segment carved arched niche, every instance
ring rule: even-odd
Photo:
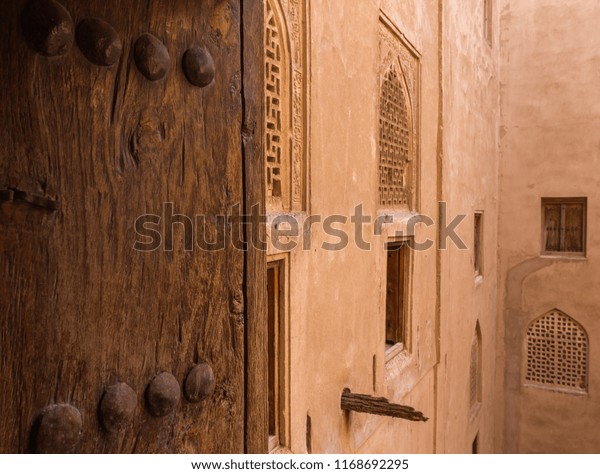
[[[560,390],[586,392],[588,385],[588,359],[589,347],[588,336],[584,328],[575,320],[558,309],[554,309],[531,322],[526,332],[526,359],[525,382],[530,385]]]
[[[265,86],[264,90],[265,110],[265,138],[264,143],[266,204],[268,212],[289,211],[302,211],[305,206],[305,161],[304,157],[305,115],[305,102],[304,9],[303,3],[296,0],[265,0]]]
[[[380,27],[380,50],[378,121],[378,150],[379,204],[381,208],[390,209],[416,210],[418,194],[419,118],[419,55],[408,43],[400,32],[386,19],[382,17]]]

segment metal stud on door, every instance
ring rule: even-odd
[[[243,84],[251,84],[252,70],[261,81],[261,57],[254,66],[242,63],[242,0],[140,0],[125,2],[117,0],[19,0],[0,2],[0,15],[9,25],[1,31],[0,51],[5,59],[0,78],[2,141],[0,156],[0,272],[5,283],[0,291],[0,369],[10,393],[0,394],[0,452],[243,452],[246,446],[246,327],[244,313],[231,313],[230,294],[246,299],[249,285],[244,276],[246,255],[227,239],[224,249],[209,252],[198,248],[182,221],[203,214],[208,222],[249,198],[243,194],[244,160],[259,156],[244,152],[242,68],[247,69]],[[159,216],[158,243],[154,251],[136,251],[136,220],[143,215]],[[258,123],[259,107],[244,115]],[[259,96],[247,98],[247,104],[260,104]],[[252,142],[251,132],[246,132],[246,146]],[[252,182],[253,196],[261,196]]]

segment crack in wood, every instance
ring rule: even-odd
[[[60,210],[60,202],[56,200],[14,188],[10,188],[6,189],[0,189],[0,200],[28,204],[34,207],[55,211]]]

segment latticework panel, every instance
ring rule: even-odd
[[[588,358],[588,338],[584,329],[573,319],[559,311],[553,311],[534,321],[529,327],[527,333],[527,359],[526,380],[531,383],[560,388],[582,390],[587,390]]]
[[[385,74],[382,83],[380,95],[379,126],[379,175],[380,205],[387,207],[398,207],[410,205],[409,199],[410,195],[410,184],[409,168],[411,148],[411,129],[408,99],[401,84],[402,79],[393,65]]]
[[[284,152],[282,125],[282,106],[283,56],[281,35],[273,9],[268,1],[265,4],[265,142],[266,182],[267,199],[272,197],[281,198],[282,194],[282,184]]]

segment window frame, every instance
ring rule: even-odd
[[[412,304],[412,285],[413,247],[414,237],[407,237],[402,239],[391,240],[385,243],[385,280],[384,323],[383,327],[384,333],[385,361],[388,362],[398,354],[404,352],[410,352],[412,314],[411,310]],[[388,307],[388,274],[389,252],[395,248],[399,251],[404,248],[404,256],[399,257],[404,259],[404,274],[397,279],[401,282],[402,302],[398,316],[398,321],[401,321],[401,340],[396,342],[388,346],[387,339]]]
[[[584,326],[578,321],[565,312],[557,308],[555,308],[529,321],[526,327],[522,345],[523,354],[521,366],[522,368],[522,383],[525,388],[543,390],[571,395],[588,396],[590,388],[590,337],[588,332]],[[538,353],[531,352],[535,347],[538,340],[535,336],[530,336],[530,331],[540,321],[553,315],[557,317],[568,320],[575,329],[580,331],[584,338],[584,354],[583,386],[577,386],[562,384],[555,381],[540,381],[534,379],[538,378],[535,374],[529,375],[529,367],[539,365],[537,357]],[[556,370],[561,365],[555,363],[562,358],[561,350],[570,348],[572,352],[576,352],[575,346],[571,340],[569,343],[560,344],[556,344],[555,349],[549,353],[553,356],[549,365]],[[563,333],[551,332],[550,335],[554,340],[561,340],[557,335]],[[552,328],[556,330],[556,325]]]
[[[274,366],[275,376],[275,431],[271,434],[271,396],[268,392],[268,416],[269,422],[267,426],[268,446],[268,452],[289,449],[291,445],[290,438],[290,390],[289,315],[289,258],[287,254],[267,256],[267,330],[267,357],[268,367],[267,382],[270,386],[270,377],[271,365],[270,358],[271,318],[270,311],[271,299],[268,286],[269,282],[269,270],[277,268],[279,279],[276,307],[279,313],[273,317],[278,324],[274,331],[276,335],[275,348],[276,353]]]
[[[398,59],[396,57],[383,73],[380,79],[378,93],[378,113],[377,142],[378,172],[378,186],[379,190],[378,207],[384,209],[397,209],[411,211],[415,209],[415,194],[414,145],[415,137],[413,119],[412,100],[406,82],[404,71]],[[402,175],[402,189],[406,196],[406,204],[383,203],[384,198],[383,189],[384,175],[399,171],[396,165],[390,164],[384,161],[382,150],[384,141],[389,145],[389,140],[383,140],[384,131],[382,127],[382,122],[390,123],[384,116],[384,107],[389,102],[383,100],[384,88],[387,82],[392,80],[392,75],[396,78],[398,87],[404,101],[407,126],[407,156]],[[386,181],[386,186],[392,186],[392,184]],[[394,124],[400,128],[400,124]],[[386,173],[382,172],[385,168]]]
[[[541,256],[560,257],[572,257],[585,258],[587,249],[587,197],[567,197],[563,198],[551,197],[541,197],[541,234],[540,238],[541,252]],[[546,205],[554,205],[582,204],[582,251],[579,252],[547,250],[546,225]],[[561,221],[565,217],[561,214]]]
[[[379,61],[377,70],[378,84],[376,99],[373,103],[376,108],[374,118],[374,125],[377,132],[377,172],[373,181],[378,191],[377,202],[377,207],[379,211],[419,213],[421,202],[420,176],[421,170],[420,158],[421,152],[420,138],[421,122],[421,55],[415,47],[398,28],[393,21],[384,11],[379,10]],[[409,169],[410,173],[405,175],[410,188],[409,203],[400,206],[382,204],[381,197],[381,173],[380,169],[381,157],[379,144],[382,89],[385,74],[393,67],[399,75],[400,82],[407,100],[411,126],[410,143],[410,150],[411,159]]]
[[[484,276],[485,265],[484,260],[484,230],[485,220],[483,211],[474,211],[474,229],[473,252],[473,263],[475,278],[483,278]]]

